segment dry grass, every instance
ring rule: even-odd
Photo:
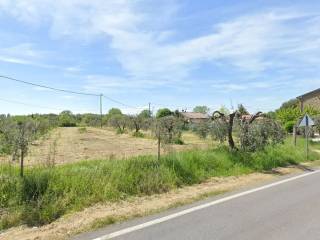
[[[153,155],[157,153],[157,145],[155,140],[150,137],[144,138],[137,138],[133,137],[129,134],[124,134],[120,135],[111,129],[85,128],[56,128],[46,136],[31,145],[28,155],[26,159],[26,165],[45,164],[61,164],[75,162],[83,160],[106,159],[114,158],[118,159],[141,155]],[[203,140],[191,133],[188,132],[183,134],[183,139],[186,145],[177,145],[167,146],[162,149],[163,152],[180,151],[195,148],[206,148],[210,144],[210,140]],[[3,157],[2,161],[10,161],[10,157]]]

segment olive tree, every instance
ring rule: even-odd
[[[4,115],[2,115],[0,119],[0,153],[3,154],[12,154],[14,150],[14,146],[15,138],[17,130],[17,125],[15,121],[11,118]]]
[[[4,149],[6,154],[12,154],[13,161],[20,159],[20,174],[22,178],[24,174],[24,159],[28,152],[29,146],[32,141],[36,139],[38,135],[38,131],[37,127],[40,124],[33,120],[27,119],[23,121],[13,121],[10,119],[1,119],[0,131],[2,138],[1,144]]]
[[[211,136],[211,138],[220,142],[221,143],[225,142],[227,138],[228,134],[229,125],[228,122],[223,119],[216,119],[210,123],[209,128],[209,132]]]
[[[236,149],[235,143],[233,137],[233,133],[234,119],[237,117],[238,113],[237,111],[228,114],[228,115],[224,113],[219,111],[215,111],[212,116],[213,121],[217,123],[212,125],[212,134],[218,139],[222,141],[224,137],[228,139],[228,142],[229,146],[232,150]],[[215,131],[214,127],[215,128],[217,129]],[[225,134],[225,136],[222,135]],[[219,130],[224,130],[222,131]]]
[[[151,120],[150,118],[146,118],[140,115],[132,115],[128,117],[128,125],[129,129],[134,131],[133,135],[138,137],[139,136],[143,136],[143,134],[139,131],[142,130],[148,130],[150,126],[151,122]]]
[[[158,145],[158,159],[160,159],[160,150],[161,144],[168,144],[177,143],[181,144],[182,142],[181,138],[183,122],[178,118],[173,116],[167,116],[155,120],[153,123],[153,131],[157,139]]]
[[[233,112],[226,116],[226,115],[218,111],[215,111],[213,117],[213,122],[211,125],[211,133],[213,137],[221,142],[225,141],[227,138],[229,145],[230,149],[234,150],[238,150],[234,140],[234,133],[237,129],[239,139],[240,149],[244,151],[255,151],[263,149],[266,145],[281,143],[284,141],[285,135],[284,131],[280,124],[276,121],[272,119],[267,118],[260,112],[250,116],[249,118],[245,117],[237,111]]]
[[[212,123],[208,122],[199,122],[201,123],[196,123],[191,125],[192,129],[193,132],[201,138],[203,139],[207,138],[207,137],[209,134],[210,128],[210,124]]]
[[[240,146],[241,150],[255,152],[253,151],[261,150],[268,145],[272,145],[280,143],[283,143],[285,136],[285,132],[279,123],[271,119],[264,118],[257,121],[252,122],[248,121],[239,121],[239,136]]]
[[[117,129],[117,132],[121,134],[125,132],[125,130],[127,127],[129,123],[129,121],[128,116],[121,114],[115,114],[111,116],[110,117],[108,121],[109,125]]]
[[[29,145],[36,137],[37,129],[34,121],[26,121],[22,122],[18,122],[17,127],[18,125],[18,129],[17,134],[15,139],[14,150],[14,158],[16,158],[20,157],[20,173],[21,177],[23,177],[24,171],[24,159],[28,152],[29,146]]]

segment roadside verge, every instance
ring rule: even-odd
[[[203,183],[182,188],[170,191],[168,193],[160,194],[144,197],[133,197],[125,201],[114,203],[97,204],[80,212],[67,215],[60,219],[50,224],[37,228],[29,228],[25,226],[13,228],[6,231],[0,235],[1,239],[67,239],[75,234],[91,230],[114,223],[137,217],[144,216],[159,212],[164,210],[193,202],[202,199],[206,197],[240,189],[244,187],[248,187],[276,180],[281,176],[289,174],[300,173],[306,169],[300,166],[292,166],[294,167],[278,168],[270,173],[253,173],[248,175],[244,175],[236,177],[219,177],[211,178]],[[313,165],[319,164],[319,160],[318,162],[309,163],[302,166],[309,167],[311,163]]]

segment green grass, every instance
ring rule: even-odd
[[[310,147],[317,150],[320,150],[320,142],[314,142],[310,141]]]
[[[254,153],[230,152],[224,147],[205,150],[194,150],[164,155],[159,162],[154,156],[141,156],[123,160],[105,160],[87,161],[59,166],[53,168],[35,167],[26,169],[24,178],[20,179],[18,170],[15,166],[0,165],[0,229],[4,229],[21,224],[28,224],[30,227],[49,223],[65,214],[82,209],[99,202],[116,201],[126,199],[131,196],[139,196],[165,192],[182,186],[200,183],[211,177],[218,176],[225,176],[246,174],[257,171],[267,171],[275,167],[296,164],[305,160],[305,154],[303,150],[303,142],[299,142],[298,147],[294,147],[288,142],[282,145],[267,148],[263,151]],[[311,152],[310,161],[319,158],[316,153]]]
[[[78,129],[79,133],[81,133],[82,134],[87,132],[87,128],[85,127],[79,127]]]

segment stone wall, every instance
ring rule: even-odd
[[[310,96],[306,96],[300,100],[301,102],[301,109],[303,110],[305,107],[310,106],[316,109],[320,110],[320,93],[316,94]]]

